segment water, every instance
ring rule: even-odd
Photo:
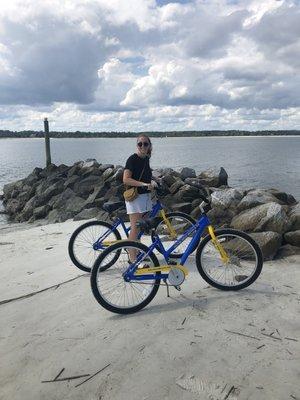
[[[210,167],[224,167],[229,176],[229,185],[233,186],[248,187],[276,188],[292,194],[298,199],[300,198],[299,172],[300,168],[300,137],[214,137],[194,138],[158,138],[152,140],[154,149],[151,164],[152,168],[171,167],[177,171],[185,166],[193,168],[198,172],[202,171]],[[101,163],[108,163],[124,165],[127,157],[135,151],[135,140],[131,138],[118,139],[90,138],[92,139],[51,139],[52,163],[71,165],[76,161],[94,157]],[[4,184],[26,177],[36,166],[43,168],[45,164],[45,150],[44,139],[34,138],[30,139],[0,139],[0,192]]]

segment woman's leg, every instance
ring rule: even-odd
[[[129,240],[136,241],[138,236],[139,230],[137,226],[136,225],[137,222],[142,219],[142,213],[132,213],[134,214],[129,214],[130,223],[131,227],[130,232],[128,238]],[[134,250],[129,250],[130,261],[133,262],[136,258],[136,251]]]

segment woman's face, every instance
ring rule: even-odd
[[[145,137],[139,137],[137,141],[137,148],[138,154],[142,156],[146,156],[148,153],[150,146],[149,140]]]

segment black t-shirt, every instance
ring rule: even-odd
[[[151,183],[152,173],[149,163],[149,158],[147,157],[144,158],[140,157],[135,153],[128,158],[126,162],[125,169],[131,170],[132,174],[132,179],[146,183]],[[137,187],[138,193],[140,194],[147,193],[149,192],[147,188],[145,187]],[[143,170],[143,174],[142,173]]]

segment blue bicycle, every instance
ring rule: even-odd
[[[109,246],[122,240],[121,234],[122,230],[126,238],[127,238],[131,228],[126,226],[122,218],[117,217],[111,225],[109,222],[93,220],[83,224],[74,231],[69,241],[68,248],[69,255],[74,265],[86,272],[90,272],[94,264],[97,257]],[[172,212],[166,213],[157,197],[155,197],[154,205],[150,213],[145,213],[151,218],[156,217],[154,230],[152,236],[154,241],[154,232],[160,236],[165,245],[169,245],[175,241],[180,233],[184,231],[186,228],[194,225],[196,221],[190,216],[182,212]],[[184,243],[175,249],[169,257],[180,258],[182,255]],[[109,207],[104,205],[103,209],[109,213],[113,210]],[[117,255],[110,261],[109,266],[117,259]],[[140,240],[143,234],[141,230],[137,239]],[[159,252],[161,248],[157,248]],[[197,243],[195,243],[195,250]]]
[[[199,273],[206,282],[215,287],[222,290],[240,290],[250,285],[257,279],[261,272],[263,263],[262,253],[256,242],[246,233],[231,229],[224,229],[214,230],[206,214],[211,207],[211,198],[199,195],[203,201],[200,205],[201,215],[199,219],[182,234],[178,238],[167,250],[158,234],[153,233],[156,224],[151,220],[146,220],[139,223],[140,228],[144,232],[152,231],[155,240],[149,247],[137,242],[126,240],[112,245],[103,251],[94,264],[91,276],[91,287],[96,300],[109,311],[121,314],[125,314],[137,312],[150,303],[156,294],[162,281],[167,286],[168,294],[170,285],[179,290],[189,272],[184,265],[188,257],[197,245],[204,230],[208,229],[208,233],[201,241],[196,252],[196,263]],[[187,238],[190,238],[189,242],[181,256],[179,263],[170,262],[170,258],[173,253]],[[153,251],[158,248],[163,255],[166,263],[161,266]],[[135,261],[130,261],[130,255],[134,251],[136,255]]]

